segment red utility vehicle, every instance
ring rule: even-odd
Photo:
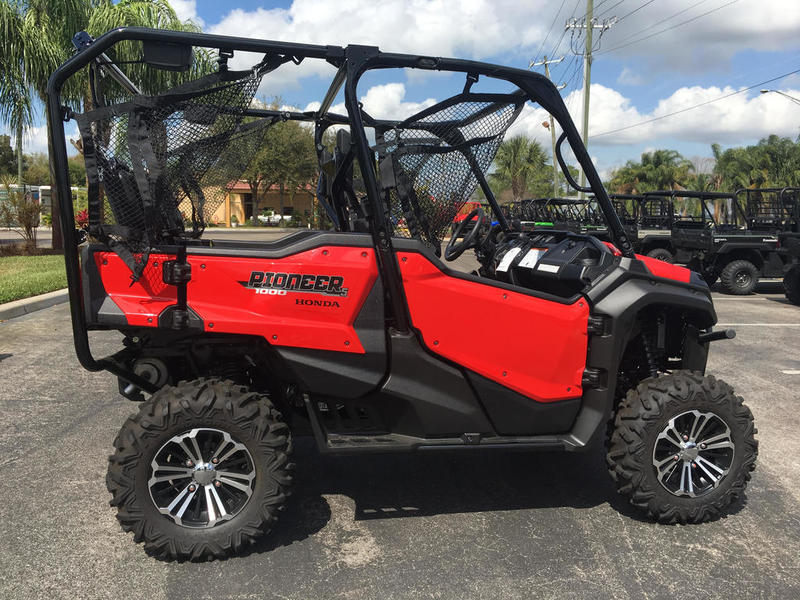
[[[83,33],[75,38],[79,52],[53,74],[47,92],[76,351],[84,368],[115,373],[122,395],[142,404],[117,435],[106,481],[121,524],[154,555],[196,559],[234,554],[273,526],[297,476],[291,461],[292,437],[312,434],[321,452],[349,453],[462,449],[584,450],[598,437],[608,435],[607,467],[620,493],[656,520],[695,523],[716,517],[743,492],[758,454],[751,414],[730,386],[704,373],[710,341],[733,336],[731,331],[713,331],[716,317],[708,288],[697,273],[635,254],[558,92],[546,78],[530,71],[455,59],[387,53],[365,46],[321,46],[121,27],[94,41]],[[506,132],[528,102],[548,110],[562,129],[557,153],[567,180],[578,189],[561,156],[560,145],[567,139],[605,218],[613,244],[568,231],[517,231],[505,220],[485,177]],[[300,230],[275,242],[207,240],[201,233],[225,193],[265,142],[264,132],[289,120],[305,122],[314,132],[320,169],[317,198],[333,224],[332,230]],[[359,82],[377,70],[401,73],[407,68],[451,72],[464,76],[454,94],[413,115],[395,119],[373,118],[359,100]],[[319,107],[307,113],[256,108],[251,101],[263,79],[305,61],[326,61],[338,70]],[[78,121],[89,184],[88,230],[74,231],[63,120]],[[481,206],[471,209],[444,251],[449,261],[473,247],[480,267],[469,275],[440,261],[442,236],[479,186],[498,223],[493,225]],[[62,104],[61,92],[70,77],[87,70],[93,108],[81,114]],[[124,335],[119,352],[95,360],[89,348],[88,330],[116,330]],[[160,94],[143,93],[131,79],[145,69],[157,69],[174,87]],[[117,66],[107,56],[118,43],[141,49],[142,63]],[[257,57],[252,68],[232,71],[227,64],[234,53]],[[343,89],[346,115],[330,111]],[[353,186],[357,163],[364,194]],[[336,129],[335,144],[325,146],[330,128]],[[212,57],[218,67],[202,73]],[[465,236],[463,223],[477,223]]]

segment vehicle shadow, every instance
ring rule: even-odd
[[[599,444],[585,453],[548,453],[525,451],[448,451],[340,456],[320,454],[311,438],[295,439],[294,461],[296,465],[293,493],[273,532],[246,550],[243,555],[265,552],[312,536],[323,528],[331,518],[331,509],[325,497],[333,495],[347,496],[355,502],[355,520],[387,519],[461,513],[503,511],[568,506],[576,508],[589,508],[612,501],[615,493],[605,468],[603,447]],[[639,519],[637,514],[622,501],[621,506],[623,512]]]
[[[567,507],[585,509],[607,504],[620,514],[636,522],[653,523],[648,517],[616,492],[606,469],[603,444],[597,443],[585,453],[548,453],[525,451],[462,451],[336,456],[320,455],[310,438],[296,439],[294,459],[296,470],[293,494],[273,531],[244,552],[243,556],[265,552],[311,537],[325,527],[332,515],[326,496],[339,495],[350,498],[355,504],[354,520],[396,519],[461,513],[494,512]],[[738,513],[746,504],[746,497],[738,500],[725,511],[728,515]]]
[[[299,498],[340,494],[354,499],[356,507],[355,518],[362,520],[458,513],[511,510],[568,506],[576,508],[589,508],[608,502],[615,493],[606,470],[602,445],[598,444],[584,453],[548,453],[525,451],[479,451],[421,452],[406,454],[383,454],[352,456],[321,456],[312,444],[300,443],[295,455],[298,471],[296,493]]]
[[[781,279],[774,280],[767,280],[769,281],[760,280],[756,286],[756,292],[764,294],[779,294],[784,295],[784,290],[783,283]]]
[[[756,296],[760,294],[777,294],[784,295],[784,289],[782,280],[778,279],[772,280],[759,280],[753,292],[742,296],[738,296],[726,293],[721,283],[717,282],[710,287],[711,292],[716,292],[732,298],[740,297],[744,298]],[[779,300],[775,298],[767,298],[771,300]]]

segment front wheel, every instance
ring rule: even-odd
[[[736,295],[746,295],[753,292],[758,282],[759,276],[758,268],[754,264],[747,260],[734,260],[727,264],[722,271],[720,277],[723,288],[728,293]]]
[[[288,495],[291,482],[291,435],[281,416],[266,397],[228,381],[200,379],[160,389],[123,426],[114,443],[116,451],[109,459],[107,483],[122,529],[134,533],[135,542],[144,542],[145,550],[158,557],[196,560],[225,557],[239,552],[243,547],[269,531]]]
[[[698,523],[718,518],[735,499],[742,495],[755,467],[757,444],[752,413],[729,385],[712,377],[684,371],[644,381],[628,393],[617,413],[607,455],[609,471],[619,493],[654,519],[668,523]]]

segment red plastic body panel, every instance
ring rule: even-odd
[[[669,279],[686,283],[690,283],[691,271],[687,268],[672,264],[650,257],[636,254],[636,258],[644,263],[646,267],[654,276],[662,278]]]
[[[279,259],[249,258],[230,256],[189,255],[186,260],[192,265],[191,280],[187,286],[188,305],[203,319],[205,331],[262,336],[275,345],[358,353],[365,353],[353,325],[378,276],[375,254],[371,247],[344,247],[330,246],[317,248]],[[131,326],[157,327],[159,314],[166,308],[176,303],[176,287],[162,283],[162,267],[164,260],[174,260],[174,256],[152,254],[140,280],[131,286],[130,272],[118,256],[109,251],[93,255],[106,292],[125,314]],[[343,278],[346,295],[325,295],[314,290],[288,290],[282,295],[267,294],[247,285],[253,272],[297,274]]]
[[[549,402],[582,396],[581,382],[587,355],[589,307],[584,299],[571,304],[563,304],[481,283],[447,275],[423,255],[416,253],[397,253],[412,322],[422,335],[425,345],[431,351],[537,401]]]

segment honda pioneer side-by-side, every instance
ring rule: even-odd
[[[121,27],[97,39],[76,35],[77,54],[54,72],[47,92],[76,354],[85,369],[114,373],[122,396],[141,403],[116,436],[106,481],[121,526],[155,556],[195,559],[232,555],[272,528],[302,471],[292,463],[292,439],[309,434],[321,453],[519,449],[576,451],[596,447],[595,439],[607,436],[607,465],[618,491],[652,518],[667,523],[697,523],[718,517],[743,493],[758,455],[752,414],[729,385],[704,373],[710,344],[734,334],[713,328],[717,319],[707,284],[687,269],[635,254],[556,87],[543,76],[525,70],[456,59],[382,52],[370,46],[322,46]],[[557,229],[523,232],[509,224],[485,178],[503,139],[527,104],[547,109],[562,129],[556,153],[569,184],[576,188],[560,149],[568,141],[605,219],[611,241]],[[223,198],[268,139],[264,132],[293,120],[314,134],[320,170],[316,198],[333,226],[328,230],[302,229],[274,242],[205,239],[204,225],[226,208]],[[404,77],[407,69],[427,70],[453,93],[414,114],[371,115],[362,99],[366,84]],[[332,66],[332,84],[313,111],[271,110],[251,100],[287,71],[312,60]],[[79,127],[88,179],[89,225],[76,232],[69,194],[65,120]],[[119,350],[106,358],[93,357],[87,332],[110,329],[123,334]],[[476,206],[441,251],[444,233],[478,187],[494,215]],[[88,83],[91,99],[81,111],[61,97],[72,76]],[[138,75],[155,68],[170,91],[154,93],[137,85]],[[479,267],[469,274],[447,264],[473,248]],[[142,59],[114,62],[118,46]],[[353,188],[354,174],[363,184],[363,193]]]

